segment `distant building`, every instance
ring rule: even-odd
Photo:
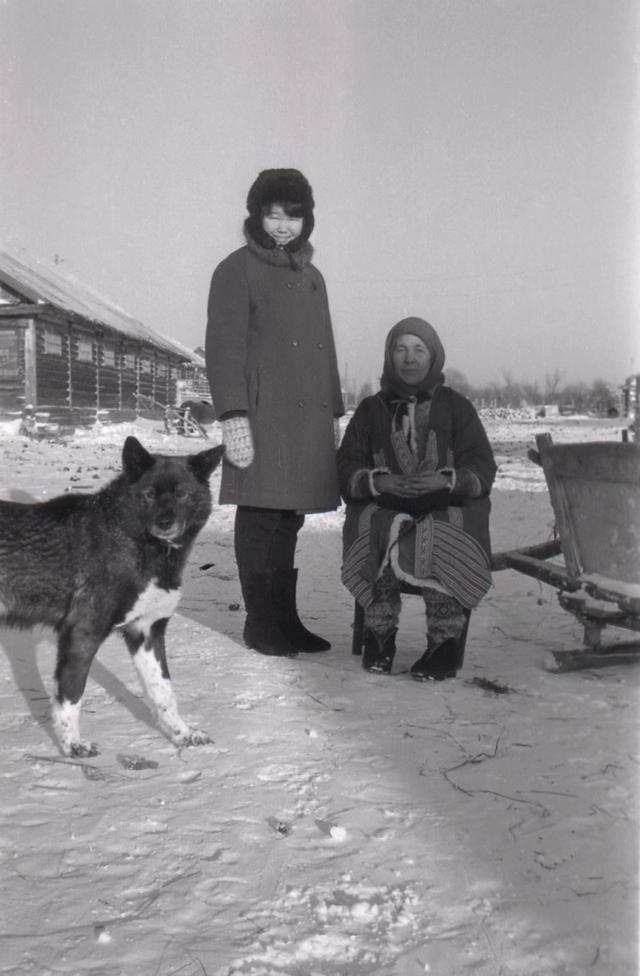
[[[557,403],[552,403],[548,404],[543,404],[535,407],[535,416],[541,418],[556,417],[559,415],[560,411],[559,407]]]
[[[178,402],[182,403],[188,400],[201,400],[211,403],[211,394],[205,364],[205,351],[203,347],[196,347],[193,354],[201,365],[190,369],[184,367],[181,378],[178,383]]]
[[[175,341],[161,336],[74,279],[56,270],[0,250],[0,417],[6,419],[28,414],[46,414],[51,421],[71,425],[92,424],[96,419],[127,420],[181,403],[181,387],[207,389],[204,359]]]

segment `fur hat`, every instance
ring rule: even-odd
[[[381,379],[381,388],[383,392],[403,398],[413,395],[419,397],[430,396],[435,388],[444,382],[443,370],[445,359],[445,350],[435,329],[426,321],[417,317],[408,317],[396,323],[387,335],[385,342],[385,353],[383,373]],[[410,387],[400,379],[393,365],[392,352],[398,338],[405,334],[416,335],[425,345],[431,355],[431,363],[427,377],[416,387]]]
[[[274,243],[262,229],[262,221],[263,209],[274,203],[296,203],[302,208],[303,225],[301,235],[287,246],[287,250],[298,250],[308,239],[314,227],[314,201],[311,187],[302,173],[295,169],[269,169],[261,171],[250,189],[247,198],[247,209],[250,215],[245,222],[245,230],[254,241],[264,247],[275,247]]]

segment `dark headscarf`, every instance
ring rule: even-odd
[[[438,334],[430,324],[421,318],[409,317],[400,321],[391,329],[386,338],[383,373],[380,382],[382,392],[395,398],[404,399],[415,397],[419,400],[431,397],[435,388],[444,383],[443,369],[445,360],[445,352]],[[391,354],[394,346],[400,336],[406,334],[416,335],[425,345],[431,355],[431,364],[427,376],[417,385],[408,385],[398,375],[394,367]]]

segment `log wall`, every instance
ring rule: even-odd
[[[5,319],[4,326],[0,331],[0,418],[9,419],[20,414],[25,402],[25,324],[23,319]]]
[[[111,330],[98,329],[90,324],[50,315],[36,318],[0,316],[0,416],[19,416],[26,406],[48,414],[50,420],[70,424],[89,424],[95,422],[99,410],[101,419],[124,420],[141,415],[160,414],[166,405],[175,406],[182,360],[148,343],[136,341]]]

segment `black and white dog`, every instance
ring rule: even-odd
[[[79,730],[80,707],[91,663],[101,644],[113,630],[121,631],[161,730],[179,747],[210,742],[205,732],[189,728],[180,716],[170,680],[165,651],[165,630],[179,600],[182,572],[192,544],[212,511],[208,479],[219,463],[224,449],[221,445],[184,458],[149,453],[135,437],[128,437],[123,447],[123,472],[96,494],[66,494],[41,503],[24,504],[0,500],[0,621],[19,628],[42,624],[53,627],[58,636],[55,698],[52,705],[53,726],[64,754],[78,756],[97,755],[97,745],[81,741]]]

